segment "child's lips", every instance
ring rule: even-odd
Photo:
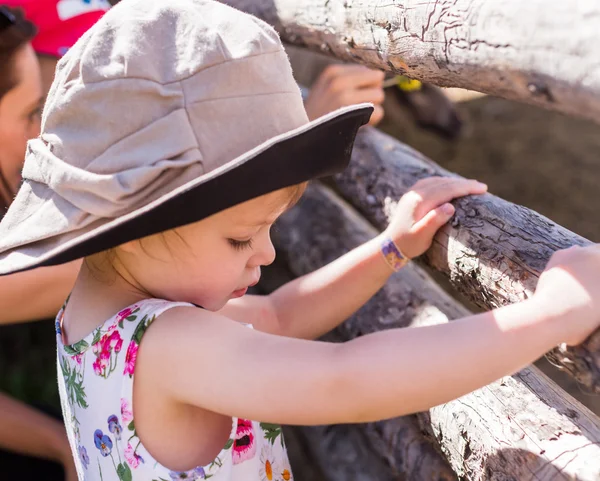
[[[234,291],[230,296],[236,298],[241,297],[247,293],[248,287]]]
[[[249,288],[254,286],[258,284],[259,280],[258,278],[257,280],[253,282],[246,287],[233,291],[232,296],[233,297],[241,297],[246,294]]]

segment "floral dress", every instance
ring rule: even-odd
[[[154,299],[148,299],[124,309],[76,344],[65,345],[61,336],[63,310],[57,315],[56,328],[58,349],[57,354],[59,389],[67,432],[80,480],[93,481],[159,481],[211,479],[215,481],[290,481],[292,476],[280,425],[233,418],[230,438],[216,458],[210,463],[185,472],[171,470],[153,459],[137,435],[132,400],[134,374],[138,347],[146,329],[155,318],[170,308],[189,304],[176,303]]]

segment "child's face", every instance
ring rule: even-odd
[[[122,246],[125,255],[119,256],[130,275],[140,286],[154,297],[193,303],[212,311],[220,310],[230,299],[243,296],[248,288],[259,281],[262,266],[271,264],[276,256],[270,237],[270,229],[275,220],[286,210],[290,201],[289,191],[278,191],[249,201],[212,216],[202,221]]]

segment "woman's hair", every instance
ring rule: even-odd
[[[18,83],[14,69],[15,55],[21,47],[30,42],[37,32],[36,27],[30,22],[24,18],[20,10],[16,9],[12,9],[0,4],[0,99]]]

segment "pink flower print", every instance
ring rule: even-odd
[[[129,345],[126,353],[125,362],[124,375],[128,375],[132,376],[134,372],[135,365],[137,354],[138,346],[136,342],[132,340]]]
[[[113,330],[111,334],[103,337],[106,337],[105,341],[105,349],[110,351],[112,348],[117,354],[122,349],[123,340],[117,330]],[[100,342],[102,342],[103,338]]]
[[[122,328],[122,322],[127,318],[139,310],[139,308],[135,305],[124,309],[118,313],[116,319],[116,323],[121,325]]]
[[[110,352],[105,350],[100,350],[100,352],[96,354],[96,359],[93,364],[94,373],[100,376],[107,376],[107,369],[109,366]]]
[[[71,359],[76,362],[80,367],[82,364],[83,353],[80,353],[72,356],[71,355]]]
[[[117,329],[110,329],[107,333],[101,337],[99,341],[93,345],[92,350],[96,357],[96,359],[93,364],[94,372],[98,375],[106,377],[116,368],[116,362],[111,359],[112,353],[118,353],[122,348],[123,341]]]
[[[135,451],[132,445],[129,442],[124,452],[125,457],[129,465],[134,469],[138,467],[140,463],[144,463],[144,459],[139,455]]]
[[[133,419],[132,411],[126,398],[121,398],[121,415],[122,421],[124,425],[128,425]]]
[[[238,423],[236,432],[234,438],[232,450],[232,456],[233,464],[238,464],[253,458],[256,453],[256,446],[253,426],[251,421],[247,420],[238,419]]]

